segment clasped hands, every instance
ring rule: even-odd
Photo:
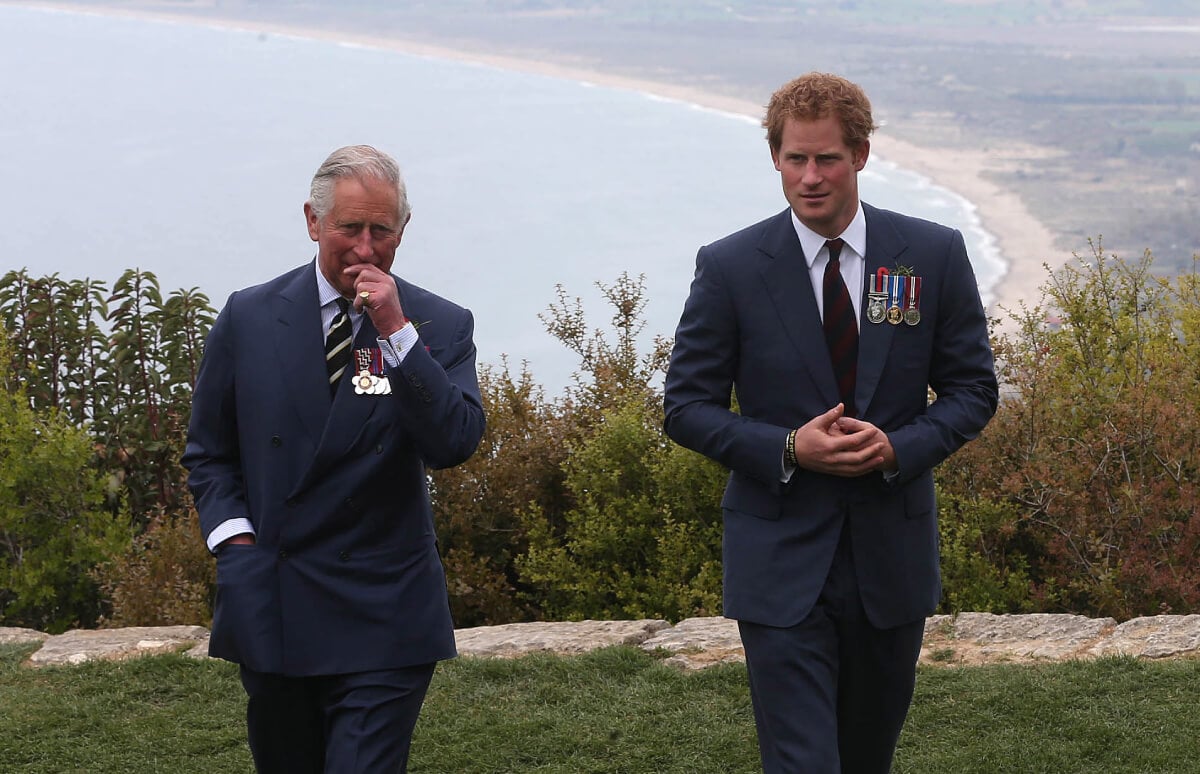
[[[871,423],[844,416],[844,404],[840,404],[811,420],[795,432],[794,449],[797,463],[801,468],[842,477],[855,477],[874,471],[890,472],[897,469],[895,453],[886,434]]]

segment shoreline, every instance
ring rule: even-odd
[[[981,228],[994,238],[1004,269],[991,291],[990,313],[1017,312],[1023,302],[1030,309],[1041,301],[1040,287],[1048,280],[1044,266],[1058,267],[1070,256],[1054,250],[1057,235],[1033,215],[1017,194],[988,180],[987,173],[1003,166],[1003,151],[975,151],[921,146],[877,130],[872,137],[872,150],[880,159],[930,179],[931,183],[963,198],[973,206]],[[760,121],[765,108],[752,100],[716,94],[684,85],[666,83],[649,78],[620,75],[548,61],[537,61],[477,50],[472,51],[363,32],[321,29],[303,25],[226,16],[191,13],[149,2],[134,8],[105,5],[79,5],[66,2],[15,2],[0,0],[1,5],[32,9],[147,20],[271,34],[370,47],[416,56],[467,63],[643,93]],[[213,5],[191,6],[211,12]]]

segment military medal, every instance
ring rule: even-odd
[[[889,279],[891,284],[890,293],[890,304],[887,310],[886,316],[889,323],[893,325],[898,325],[903,319],[903,312],[901,304],[904,297],[904,293],[906,285],[906,277],[898,275],[891,275]]]
[[[887,267],[880,267],[872,279],[868,299],[867,319],[872,323],[877,324],[883,322],[886,317],[887,285],[889,274]]]
[[[379,348],[361,348],[354,351],[357,370],[354,379],[355,393],[361,395],[385,395],[391,393],[391,386],[383,368],[382,353]]]
[[[911,326],[915,326],[920,322],[921,316],[919,308],[921,277],[912,276],[909,281],[909,291],[907,295],[907,302],[904,314],[904,319],[905,323]]]

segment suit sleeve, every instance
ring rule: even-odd
[[[950,240],[946,269],[942,276],[941,286],[935,289],[939,300],[928,382],[936,396],[925,412],[906,425],[888,433],[899,463],[899,482],[907,481],[936,466],[968,441],[975,438],[995,413],[998,402],[998,388],[986,317],[961,233],[954,229]]]
[[[677,443],[707,456],[728,468],[759,480],[773,491],[779,491],[784,446],[789,429],[743,416],[732,410],[732,393],[740,355],[736,313],[727,282],[721,275],[721,267],[708,248],[701,248],[697,257],[696,271],[677,331],[664,387],[664,431]]]
[[[443,347],[427,348],[419,342],[397,367],[389,369],[394,398],[400,407],[401,420],[426,464],[434,468],[448,468],[462,463],[475,451],[483,434],[485,422],[476,369],[476,348],[473,341],[473,318],[469,310],[459,309],[449,342]]]
[[[220,524],[233,517],[246,516],[248,512],[242,476],[234,382],[234,344],[233,321],[236,293],[219,315],[208,336],[204,355],[193,392],[192,408],[187,441],[181,464],[189,471],[188,484],[194,498],[204,539]]]

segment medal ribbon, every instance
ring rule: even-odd
[[[361,348],[355,351],[355,355],[357,367],[356,373],[361,373],[365,370],[372,375],[380,376],[385,373],[383,366],[382,351],[378,348]]]
[[[913,276],[909,285],[907,309],[919,309],[921,278]]]
[[[901,275],[892,275],[890,279],[891,281],[891,291],[890,295],[891,299],[890,307],[901,308],[901,302],[904,298],[904,294],[906,283],[906,277]]]

